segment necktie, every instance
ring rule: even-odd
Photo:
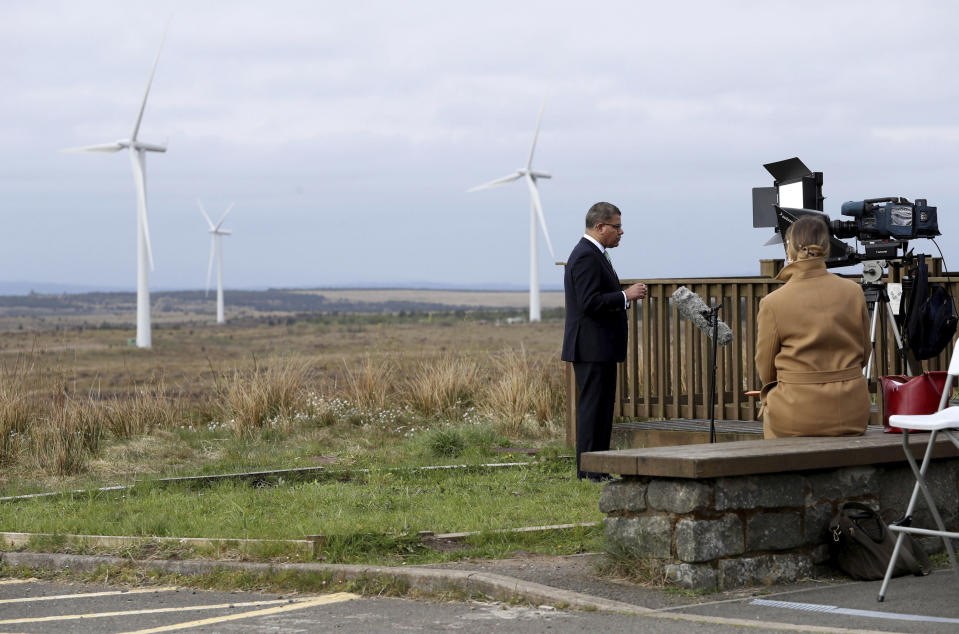
[[[604,255],[606,259],[614,273],[615,275],[615,268],[612,263],[611,258],[609,254],[607,249],[607,251],[604,251]]]

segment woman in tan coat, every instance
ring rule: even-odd
[[[858,284],[829,273],[824,263],[829,253],[829,228],[820,217],[806,216],[794,223],[786,233],[787,265],[776,278],[786,283],[761,300],[758,314],[757,369],[763,385],[761,392],[765,437],[858,435],[864,433],[870,414],[870,400],[863,372],[871,350],[869,316],[862,289]]]

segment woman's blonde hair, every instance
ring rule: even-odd
[[[817,216],[804,216],[790,226],[786,233],[786,249],[789,260],[793,262],[814,257],[828,257],[830,250],[830,236],[829,227],[823,219]]]

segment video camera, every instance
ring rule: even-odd
[[[822,173],[810,171],[797,157],[763,165],[774,178],[774,187],[753,188],[753,227],[774,227],[775,235],[766,244],[782,243],[786,230],[800,217],[807,215],[820,215],[830,227],[830,257],[826,259],[827,267],[849,266],[866,261],[898,258],[899,249],[906,251],[909,240],[917,238],[932,238],[939,235],[937,208],[929,206],[925,199],[917,199],[914,203],[903,197],[876,198],[843,203],[840,214],[853,220],[832,220],[823,212]],[[865,253],[859,253],[839,238],[854,238],[863,243]]]
[[[841,215],[856,218],[852,221],[834,221],[830,224],[835,236],[842,238],[856,238],[862,241],[876,239],[893,239],[908,240],[916,238],[930,238],[940,235],[937,219],[937,208],[928,206],[926,199],[917,199],[914,204],[902,197],[890,197],[846,202],[841,207]]]
[[[871,337],[874,347],[879,313],[885,311],[898,348],[909,374],[913,372],[898,328],[904,323],[907,343],[916,359],[927,359],[939,354],[952,339],[958,320],[955,305],[946,287],[928,284],[925,255],[914,255],[908,249],[908,240],[940,236],[936,207],[929,206],[924,198],[913,202],[901,197],[877,198],[847,202],[841,206],[841,214],[852,220],[831,220],[823,213],[822,172],[811,172],[797,157],[763,165],[774,178],[773,187],[753,188],[753,227],[774,227],[776,233],[766,244],[783,243],[788,228],[802,216],[815,215],[824,219],[830,230],[830,254],[825,261],[826,267],[840,267],[862,263],[862,287],[867,305],[871,312]],[[888,283],[883,282],[884,270],[890,266],[901,271],[900,282]],[[854,238],[862,244],[864,253],[860,253],[840,238]],[[867,363],[866,379],[870,379],[874,349]],[[908,307],[905,315],[900,309]]]

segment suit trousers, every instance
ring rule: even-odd
[[[612,422],[615,402],[617,367],[616,362],[574,362],[574,372],[579,393],[577,409],[576,453],[577,465],[577,478],[596,477],[603,475],[581,471],[580,460],[582,452],[603,451],[610,449]]]

